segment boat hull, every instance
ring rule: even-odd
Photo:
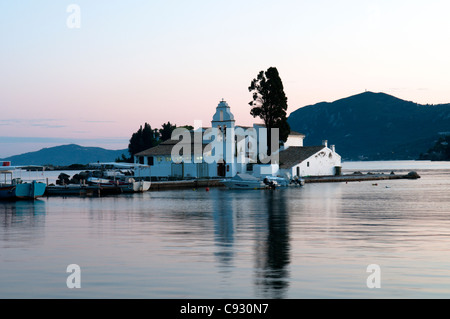
[[[149,181],[137,181],[129,183],[123,185],[119,185],[121,188],[123,192],[131,193],[142,192],[148,191],[151,185],[151,182]]]
[[[16,184],[4,185],[0,187],[0,200],[20,200],[18,199],[32,200],[43,196],[45,192],[46,188],[46,184],[44,183],[33,181],[34,182]]]

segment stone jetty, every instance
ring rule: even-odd
[[[405,179],[417,179],[421,176],[416,172],[413,171],[406,174],[396,174],[392,172],[390,174],[376,173],[371,173],[363,174],[360,172],[356,172],[352,174],[339,175],[333,176],[312,176],[304,177],[305,183],[335,182],[356,182],[367,181],[382,180]]]

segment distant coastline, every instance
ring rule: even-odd
[[[69,144],[45,148],[38,151],[30,152],[1,159],[1,161],[10,161],[14,165],[37,165],[53,167],[69,167],[73,165],[85,165],[94,162],[114,162],[116,159],[128,154],[128,150],[109,150],[99,147],[88,147],[75,144]]]

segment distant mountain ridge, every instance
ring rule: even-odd
[[[128,158],[128,150],[109,150],[98,147],[86,147],[74,144],[69,144],[48,148],[44,148],[38,151],[30,152],[1,159],[3,161],[11,161],[11,165],[46,165],[65,166],[73,164],[86,164],[99,161],[102,162],[110,162],[122,157],[124,153]]]
[[[305,145],[318,145],[324,140],[328,140],[328,144],[336,144],[336,150],[344,160],[358,160],[362,159],[375,160],[398,160],[419,159],[421,153],[425,153],[442,135],[450,134],[450,104],[428,105],[422,105],[412,102],[403,100],[384,93],[365,92],[329,103],[323,102],[299,108],[290,114],[288,120],[292,130],[305,134]]]

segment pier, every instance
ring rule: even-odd
[[[366,173],[368,174],[356,173],[343,175],[327,176],[313,176],[303,177],[306,183],[313,183],[336,182],[353,182],[370,181],[383,180],[406,179],[417,179],[421,177],[415,172],[413,171],[406,174],[396,174],[392,173],[388,174],[380,173]]]
[[[303,177],[306,183],[319,183],[342,182],[352,182],[371,181],[382,180],[405,179],[417,179],[421,177],[415,172],[411,172],[407,174],[396,174],[370,173],[366,174],[358,173],[328,176],[313,176]],[[195,179],[193,180],[165,181],[157,181],[152,183],[149,191],[155,191],[179,189],[191,189],[215,187],[225,187],[220,181],[223,179]]]
[[[313,176],[303,177],[306,183],[320,183],[343,182],[355,182],[370,181],[383,180],[406,179],[417,179],[421,177],[415,172],[410,172],[406,174],[399,174],[369,173],[365,174],[357,173],[341,175],[323,176]],[[196,180],[162,181],[153,182],[149,190],[150,191],[181,189],[191,188],[196,189],[196,188],[223,187],[225,186],[220,182],[223,179],[194,179]]]

